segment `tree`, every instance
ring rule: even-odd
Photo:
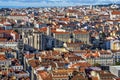
[[[100,67],[102,65],[98,63],[94,63],[93,66],[98,67]]]
[[[18,33],[18,30],[16,29],[17,30],[13,30]]]
[[[120,65],[120,62],[116,62],[115,65]]]

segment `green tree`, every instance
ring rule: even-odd
[[[93,66],[98,67],[100,67],[102,65],[98,63],[94,63]]]
[[[116,62],[115,65],[120,65],[120,62]]]

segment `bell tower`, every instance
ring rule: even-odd
[[[23,34],[23,29],[22,27],[19,31],[19,35],[18,44],[18,58],[22,64],[23,61],[23,51],[24,47],[23,38],[22,32]]]

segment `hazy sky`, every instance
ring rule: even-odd
[[[0,6],[29,6],[33,7],[42,6],[71,6],[75,5],[90,4],[102,4],[115,3],[113,2],[118,3],[120,3],[120,0],[0,0]]]

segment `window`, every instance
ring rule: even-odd
[[[4,64],[4,62],[1,63]]]

